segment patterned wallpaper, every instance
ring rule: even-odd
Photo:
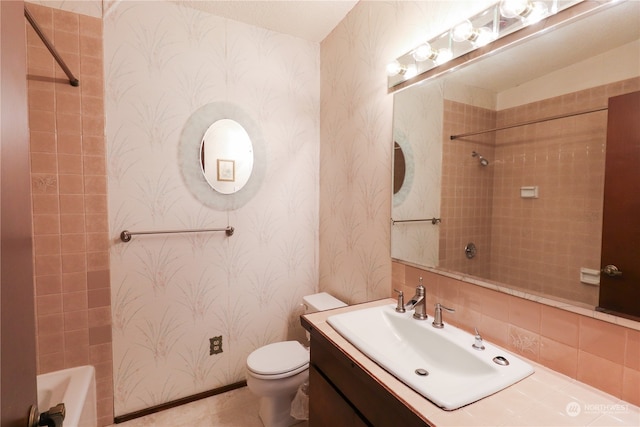
[[[107,4],[104,20],[110,230],[111,238],[115,414],[119,415],[243,380],[246,356],[258,346],[288,338],[304,339],[298,318],[302,296],[318,290],[319,110],[320,102],[319,45],[218,17],[169,2],[124,2]],[[245,111],[259,126],[264,140],[266,169],[257,194],[237,210],[214,210],[197,201],[185,184],[178,163],[178,144],[184,125],[197,109],[212,102],[232,103]],[[227,238],[224,233],[136,236],[128,243],[119,242],[118,235],[124,229],[135,231],[222,227],[235,226],[235,235]],[[210,345],[213,337],[221,337],[222,352]]]

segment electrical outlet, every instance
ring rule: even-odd
[[[222,336],[217,336],[209,339],[210,343],[210,355],[218,354],[223,352],[222,345]]]

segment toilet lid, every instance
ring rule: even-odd
[[[297,341],[287,341],[269,344],[254,351],[247,357],[247,367],[252,371],[258,374],[267,375],[275,375],[299,369],[309,363],[309,351]]]

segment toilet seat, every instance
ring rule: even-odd
[[[266,379],[276,379],[289,377],[297,374],[307,369],[309,365],[309,351],[297,341],[287,341],[272,343],[257,349],[250,354],[247,359],[247,367],[251,375],[257,378]]]

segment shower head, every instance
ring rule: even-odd
[[[475,151],[472,151],[472,157],[478,157],[479,163],[480,161],[481,166],[488,166],[490,162],[481,155]]]

